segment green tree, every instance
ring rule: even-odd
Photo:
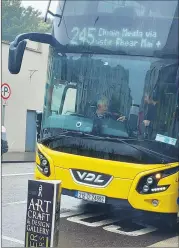
[[[29,32],[40,32],[42,33],[51,32],[52,22],[49,18],[46,23],[44,21],[40,11],[36,10],[30,6],[27,8],[22,7],[21,2],[21,0],[2,0],[2,40],[11,41],[19,34]]]

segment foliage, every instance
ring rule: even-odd
[[[52,21],[49,18],[46,23],[45,23],[40,11],[36,10],[30,6],[28,8],[24,8],[21,4],[21,0],[2,0],[2,40],[8,41],[12,41],[18,34],[29,32],[40,32],[44,33],[51,32]]]

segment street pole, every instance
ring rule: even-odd
[[[2,115],[2,124],[4,127],[5,121],[5,108],[6,106],[3,102]]]

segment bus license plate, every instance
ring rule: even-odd
[[[95,202],[104,203],[106,202],[106,198],[105,196],[93,194],[84,192],[77,191],[75,195],[77,198],[89,201]]]

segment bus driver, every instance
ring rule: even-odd
[[[119,114],[115,113],[108,112],[109,104],[107,99],[105,98],[101,99],[97,102],[97,109],[95,115],[95,117],[103,119],[101,118],[111,118],[118,121],[122,121],[122,122],[126,120],[126,117]]]

